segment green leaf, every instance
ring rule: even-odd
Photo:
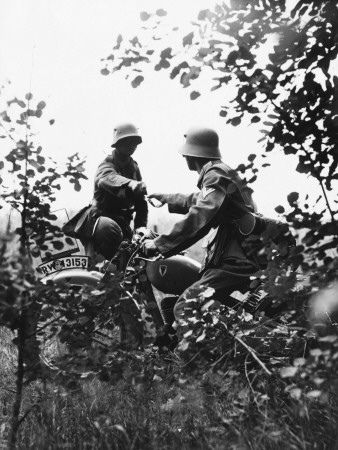
[[[219,85],[216,85],[211,88],[211,92],[212,92],[219,89],[221,86],[221,84],[217,84]]]
[[[183,38],[183,46],[191,45],[192,43],[193,38],[194,36],[194,32],[192,32],[190,33]]]
[[[291,192],[287,197],[288,203],[289,201],[290,206],[294,206],[298,200],[299,198],[299,193],[295,192]]]
[[[7,122],[11,122],[11,120],[6,111],[4,111],[0,113],[0,119],[1,117],[3,121]]]
[[[302,390],[299,388],[291,388],[289,392],[291,397],[292,397],[298,400],[300,399],[302,394]]]
[[[148,20],[151,16],[149,13],[145,12],[141,12],[140,14],[140,18],[143,22],[144,21]]]
[[[201,94],[197,91],[192,91],[190,94],[190,99],[193,100],[197,99]]]
[[[35,171],[32,169],[28,169],[26,173],[28,177],[33,178],[35,175]]]
[[[25,102],[22,102],[24,101],[17,99],[15,96],[15,98],[7,102],[8,106],[9,106],[13,103],[15,103],[22,108],[25,108],[26,106]]]
[[[284,207],[280,205],[276,207],[275,210],[278,214],[283,214],[285,211]]]
[[[290,154],[295,154],[297,153],[297,149],[294,147],[290,146],[286,146],[285,148],[284,146],[284,150],[283,148],[285,154],[287,155]]]
[[[271,141],[269,141],[266,145],[266,152],[268,152],[272,151],[274,147],[274,143]],[[266,155],[263,156],[266,157]]]
[[[137,36],[136,36],[129,41],[133,46],[134,47],[142,47],[142,46]]]
[[[170,59],[174,56],[170,53],[172,52],[172,48],[170,47],[167,48],[161,51],[160,56],[161,59]]]
[[[305,395],[309,398],[317,398],[321,396],[322,392],[321,390],[313,390],[309,392]]]
[[[197,337],[196,342],[200,342],[204,340],[206,336],[205,330],[203,330],[200,336]]]
[[[136,88],[137,87],[143,82],[144,78],[144,77],[140,75],[138,76],[133,80],[132,80],[131,84],[133,88]]]
[[[252,123],[257,123],[261,120],[259,116],[256,115],[252,117],[251,120]]]
[[[25,97],[28,101],[32,99],[33,97],[34,96],[30,93],[27,93],[25,96]]]
[[[297,367],[289,366],[288,367],[282,368],[280,371],[280,376],[283,378],[287,378],[295,376],[296,372],[297,374],[298,369]]]
[[[190,344],[186,339],[182,339],[179,343],[178,348],[178,350],[183,352],[187,350]]]
[[[235,117],[231,119],[228,119],[227,123],[229,123],[234,126],[238,126],[241,122],[241,117],[243,116],[237,116],[239,117]]]
[[[166,16],[167,14],[167,13],[164,9],[160,8],[162,9],[157,9],[156,12],[156,14],[160,17]]]
[[[176,77],[182,69],[189,68],[190,68],[189,64],[185,61],[181,63],[178,66],[174,67],[170,75],[171,80],[172,79]]]
[[[300,161],[296,168],[296,171],[300,173],[307,173],[311,170],[310,169],[309,165],[301,162]]]
[[[123,39],[121,34],[119,34],[117,38],[116,45],[112,48],[116,50],[120,48],[121,44]]]
[[[230,52],[226,60],[228,65],[232,66],[236,64],[237,59],[239,56],[239,52],[236,50],[234,50]]]
[[[204,21],[208,16],[209,12],[209,11],[210,10],[207,9],[199,11],[198,16],[198,20]]]
[[[46,102],[42,101],[40,101],[37,105],[37,109],[40,110],[44,109],[46,106]]]
[[[101,69],[100,73],[105,76],[109,75],[110,73],[110,71],[106,68],[102,68],[104,69]]]
[[[38,162],[32,159],[30,159],[29,162],[29,164],[35,168],[36,169],[38,169],[39,165],[40,164],[36,163]]]

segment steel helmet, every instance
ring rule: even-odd
[[[184,145],[180,148],[179,152],[184,156],[190,156],[199,158],[214,159],[221,159],[221,154],[219,148],[219,139],[218,135],[215,130],[208,128],[197,127],[193,128],[190,128],[185,135],[186,141]]]
[[[114,129],[114,133],[112,147],[115,147],[117,142],[122,139],[129,137],[134,137],[138,138],[139,142],[137,143],[142,143],[142,139],[140,135],[136,126],[131,123],[122,123],[117,125]]]

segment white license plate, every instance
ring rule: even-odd
[[[64,257],[47,262],[42,264],[37,267],[37,271],[44,276],[49,275],[55,272],[68,269],[88,269],[89,265],[89,256],[70,256],[68,257]]]

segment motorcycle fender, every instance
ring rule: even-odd
[[[99,272],[95,271],[89,271],[81,269],[70,269],[68,270],[63,270],[59,272],[55,273],[44,278],[42,281],[45,282],[48,280],[52,280],[54,283],[62,285],[68,283],[74,285],[95,285],[99,283],[103,276],[103,274]]]
[[[176,295],[180,295],[191,285],[199,280],[200,276],[199,272],[201,267],[198,262],[186,256],[181,255],[177,255],[170,258],[156,261],[147,262],[146,268],[146,272],[149,280],[154,287],[161,292]]]

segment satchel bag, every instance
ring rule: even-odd
[[[67,236],[78,238],[85,238],[89,237],[87,233],[83,230],[83,225],[88,219],[88,215],[92,205],[90,204],[82,208],[78,213],[77,213],[67,222],[63,225],[62,230]]]

